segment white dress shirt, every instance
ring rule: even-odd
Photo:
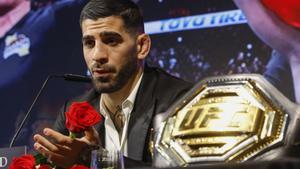
[[[136,98],[137,92],[139,88],[143,74],[142,74],[139,79],[135,86],[129,95],[123,102],[121,107],[125,117],[125,121],[122,133],[122,137],[121,140],[118,132],[110,116],[103,103],[102,97],[101,96],[100,103],[100,112],[105,118],[105,148],[108,150],[117,150],[122,152],[124,156],[128,156],[127,141],[127,133],[130,116],[131,113],[133,109],[135,100]],[[100,135],[101,137],[101,133],[99,133]]]

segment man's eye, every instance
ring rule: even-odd
[[[95,41],[91,40],[88,40],[84,41],[84,46],[88,48],[93,48],[95,45]]]
[[[105,40],[105,43],[111,46],[115,46],[119,43],[116,39],[112,38],[109,38]]]

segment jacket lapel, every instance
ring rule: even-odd
[[[154,72],[150,70],[145,69],[141,85],[138,91],[133,110],[130,117],[128,129],[128,156],[135,160],[143,160],[144,151],[147,152],[148,148],[146,141],[149,134],[149,130],[155,109],[156,105],[154,91],[157,79]]]
[[[97,131],[98,131],[100,138],[102,146],[105,146],[105,129],[104,125],[105,117],[104,118],[100,112],[99,113],[100,109],[100,96],[101,96],[100,94],[95,91],[97,90],[92,89],[92,90],[86,97],[86,101],[88,101],[95,109],[101,116],[101,121],[94,126]]]

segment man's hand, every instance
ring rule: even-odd
[[[42,136],[38,134],[34,135],[34,142],[35,140],[34,148],[48,159],[48,161],[52,162],[56,165],[65,168],[67,168],[73,165],[78,161],[83,150],[86,146],[91,145],[96,145],[100,143],[99,138],[99,136],[96,130],[92,127],[85,131],[85,136],[81,138],[79,138],[73,139],[49,128],[45,128],[43,132],[44,132],[44,135],[54,140],[55,141],[51,141]]]

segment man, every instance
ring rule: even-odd
[[[76,101],[86,100],[98,110],[104,119],[98,124],[95,127],[99,134],[103,145],[109,150],[121,150],[126,157],[137,161],[150,162],[151,158],[148,146],[150,142],[152,121],[154,116],[167,110],[170,105],[190,88],[191,84],[171,76],[158,69],[147,67],[144,62],[149,52],[151,43],[148,35],[144,33],[143,20],[142,16],[136,4],[128,0],[91,0],[84,8],[82,12],[80,21],[83,35],[82,41],[83,45],[84,57],[93,78],[94,89],[85,96]],[[65,126],[65,113],[72,102],[68,102],[66,106],[57,119],[55,126],[56,131],[46,128],[43,133],[56,141],[51,142],[41,135],[34,136],[36,150],[41,153],[58,166],[64,167],[68,167],[73,164],[78,163],[77,159],[87,144],[98,143],[97,133],[93,130],[85,132],[82,138],[73,140],[66,136],[68,133]],[[124,118],[119,119],[119,115]]]
[[[299,15],[300,5],[299,1],[295,0],[279,1],[281,0],[234,0],[237,5],[246,15],[249,25],[254,31],[264,42],[277,51],[272,53],[272,57],[267,66],[267,69],[264,76],[286,96],[290,98],[293,101],[300,103],[300,44],[299,40],[300,34],[300,20]]]
[[[6,114],[6,118],[0,119],[0,128],[5,128],[9,126],[9,129],[0,131],[0,145],[5,146],[9,141],[24,115],[24,113],[29,107],[43,82],[49,74],[60,74],[67,73],[82,74],[86,72],[86,67],[81,61],[82,52],[80,44],[80,29],[78,21],[82,7],[87,3],[87,0],[56,0],[49,4],[50,0],[0,0],[0,91],[1,113]],[[68,96],[80,93],[75,90],[68,90],[60,91],[48,85],[46,94],[47,100],[51,100],[51,109],[59,110],[59,104]],[[52,123],[56,115],[52,113],[49,109],[44,109],[42,100],[41,99],[34,109],[30,120],[39,121],[35,119],[47,120]],[[32,133],[38,132],[31,129],[31,123],[27,123],[24,130],[23,129],[15,145],[29,145],[28,140]],[[70,84],[58,82],[60,80],[52,80],[50,85],[70,85]],[[39,9],[35,9],[36,5],[38,5]],[[54,101],[51,97],[57,98]],[[49,92],[50,89],[55,92]],[[44,2],[46,6],[43,6]]]

